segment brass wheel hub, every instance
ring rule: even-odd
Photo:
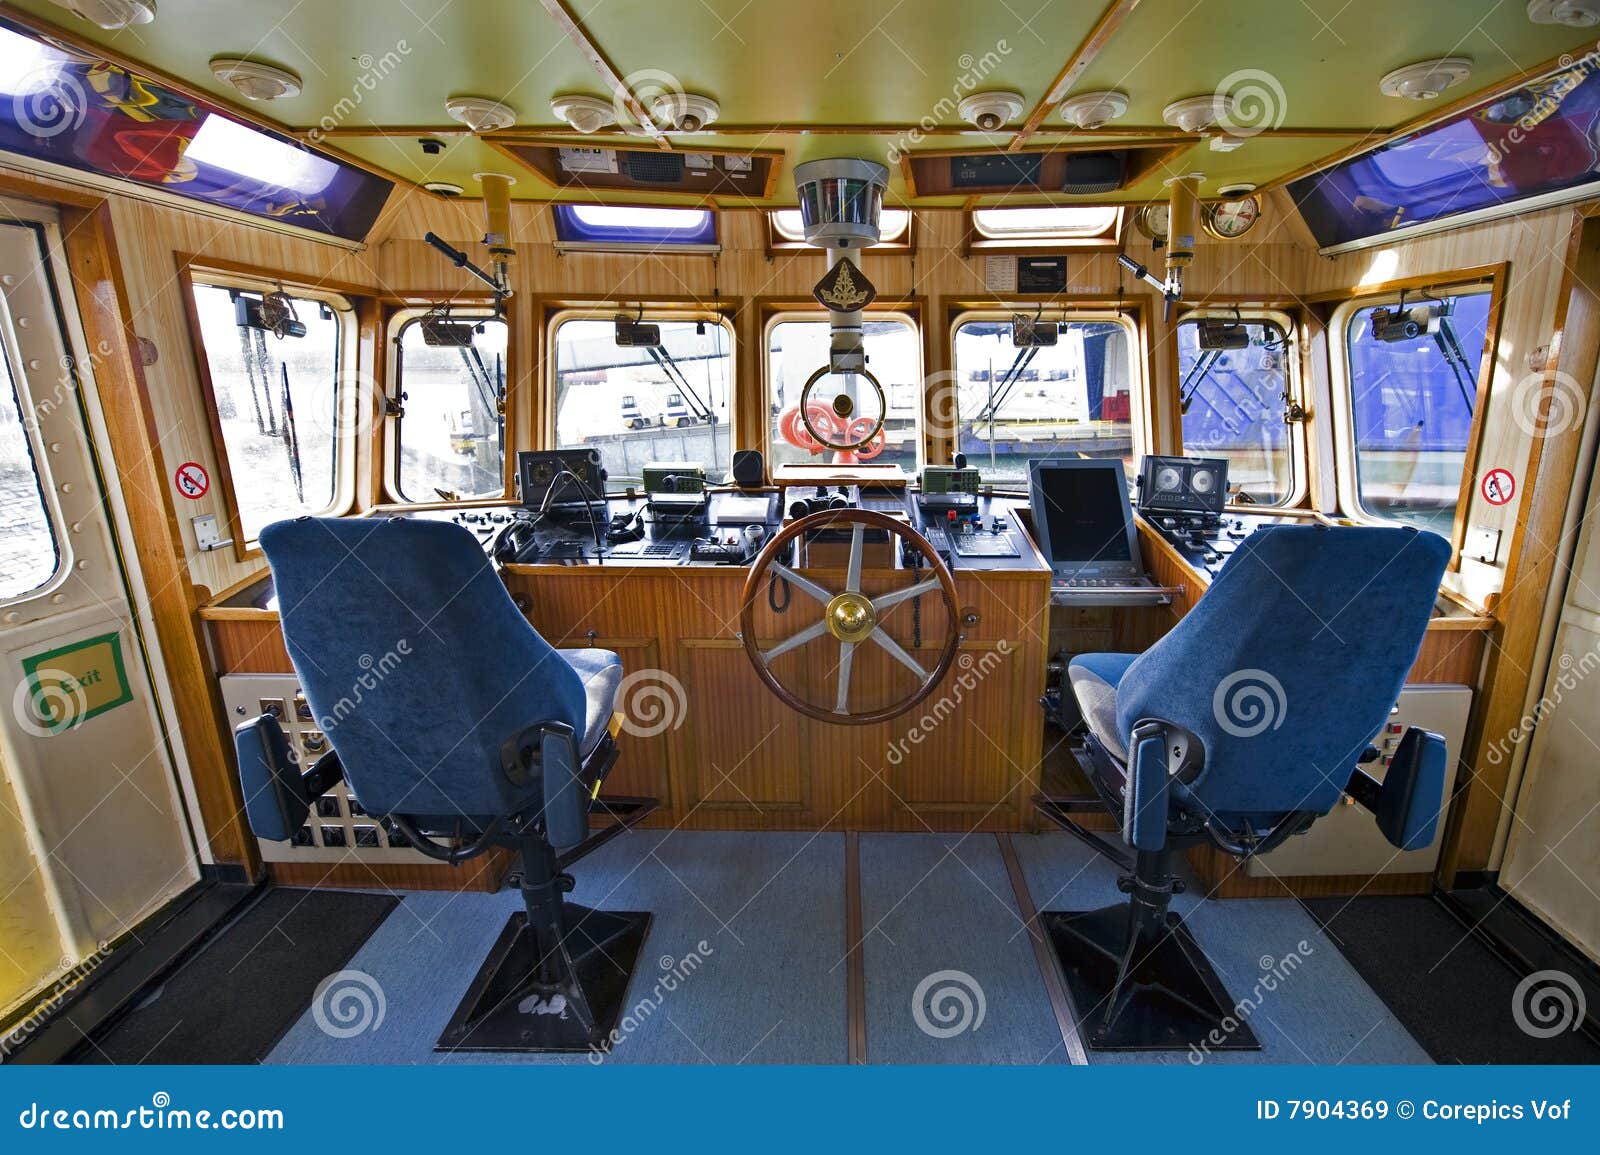
[[[873,631],[876,625],[875,611],[872,602],[861,593],[845,592],[834,596],[825,609],[824,620],[829,633],[840,642],[854,643],[864,641]]]

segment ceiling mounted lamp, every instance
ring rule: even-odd
[[[461,197],[464,191],[462,186],[453,182],[441,181],[431,181],[423,184],[425,190],[439,196],[452,199]]]
[[[249,100],[266,101],[297,96],[302,90],[301,78],[293,72],[260,62],[238,57],[218,56],[209,62],[210,71],[219,80],[230,85]]]
[[[1232,109],[1232,98],[1225,93],[1214,92],[1205,95],[1177,100],[1164,107],[1162,114],[1163,123],[1188,134],[1199,134],[1212,127],[1229,115]]]
[[[589,134],[616,124],[616,114],[612,102],[585,95],[564,95],[552,98],[551,109],[555,116],[580,133]]]
[[[1024,100],[1020,94],[1008,91],[996,91],[971,94],[958,104],[958,115],[981,132],[996,132],[1020,115],[1024,108]]]
[[[472,96],[455,96],[447,99],[445,103],[446,112],[453,119],[465,125],[474,133],[480,134],[507,129],[516,124],[516,113],[508,106],[501,102],[487,98]]]
[[[1464,57],[1446,57],[1418,62],[1393,70],[1380,80],[1380,92],[1386,96],[1423,101],[1435,99],[1446,89],[1467,79],[1471,71],[1471,60]]]
[[[1058,108],[1062,119],[1081,129],[1091,130],[1100,128],[1110,121],[1121,117],[1127,112],[1129,105],[1128,97],[1120,92],[1107,90],[1082,94],[1065,100]]]
[[[720,115],[720,105],[712,98],[691,93],[667,92],[655,98],[650,104],[650,112],[654,120],[671,131],[686,133],[698,132],[717,120]]]
[[[150,23],[155,18],[156,6],[153,0],[51,0],[58,6],[106,30],[119,30],[132,26]]]
[[[1537,24],[1554,24],[1574,28],[1588,28],[1600,24],[1600,0],[1529,0],[1527,11],[1528,19]]]

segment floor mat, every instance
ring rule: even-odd
[[[154,996],[122,1018],[106,1035],[80,1048],[73,1061],[91,1064],[248,1064],[262,1062],[289,1028],[308,1011],[322,981],[343,968],[397,905],[396,897],[351,891],[274,888],[171,976]]]
[[[1306,905],[1349,962],[1438,1063],[1487,1064],[1600,1064],[1600,1046],[1584,1034],[1569,1030],[1549,1038],[1535,1038],[1517,1025],[1514,994],[1521,977],[1432,898],[1416,896],[1309,899]]]

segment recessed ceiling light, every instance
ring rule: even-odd
[[[232,86],[250,100],[271,100],[298,96],[302,89],[300,77],[293,72],[257,61],[236,57],[219,56],[210,61],[209,67],[216,78]]]
[[[1600,0],[1529,0],[1527,14],[1530,20],[1539,24],[1556,24],[1574,28],[1588,28],[1600,23]]]
[[[1231,112],[1232,100],[1226,93],[1213,92],[1205,95],[1182,99],[1169,104],[1163,109],[1162,118],[1164,123],[1187,133],[1198,133],[1213,126]]]
[[[701,130],[718,119],[720,115],[720,104],[709,97],[688,93],[666,92],[651,102],[650,111],[654,119],[674,131],[690,133]]]
[[[1217,196],[1227,198],[1234,198],[1241,197],[1254,192],[1257,187],[1254,183],[1246,182],[1238,182],[1220,185],[1217,190]]]
[[[1023,96],[1006,90],[971,94],[958,104],[958,115],[982,132],[996,132],[1022,113],[1024,106]]]
[[[1380,90],[1384,95],[1421,101],[1435,99],[1446,89],[1465,80],[1471,73],[1471,60],[1464,57],[1447,57],[1416,62],[1391,71],[1380,80]]]
[[[565,95],[552,98],[551,107],[554,114],[578,132],[589,134],[616,123],[616,113],[612,102],[585,95]]]
[[[446,112],[452,118],[465,125],[475,133],[486,133],[511,127],[516,121],[516,113],[504,103],[488,98],[469,96],[455,96],[447,99],[445,103]]]
[[[1104,91],[1081,94],[1065,100],[1059,107],[1060,117],[1082,129],[1096,129],[1108,122],[1124,115],[1129,107],[1129,101],[1125,94],[1115,91]]]
[[[130,26],[150,23],[155,17],[156,6],[154,0],[51,0],[57,5],[107,30],[119,30]]]
[[[427,191],[446,198],[456,198],[463,195],[463,187],[455,183],[443,181],[430,181],[421,186]]]

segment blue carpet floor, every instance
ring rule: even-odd
[[[655,917],[628,997],[637,1020],[605,1062],[843,1064],[848,1056],[844,841],[840,835],[636,831],[620,837],[577,865],[574,901],[606,909],[652,911]],[[1066,1063],[1067,1055],[994,837],[886,834],[860,836],[868,1062],[874,1063]],[[1427,1063],[1425,1055],[1299,905],[1286,899],[1199,903],[1190,893],[1176,903],[1235,999],[1253,1001],[1248,1020],[1264,1045],[1262,1052],[1220,1054],[1213,1061],[1293,1063]],[[382,1021],[357,1032],[324,1029],[313,1008],[290,1030],[266,1060],[276,1063],[590,1062],[590,1056],[440,1055],[431,1049],[521,896],[410,892],[347,965],[381,994]],[[1088,909],[1119,901],[1113,868],[1066,834],[1011,836],[1037,909]],[[1090,1054],[1093,1062],[1191,1062],[1189,1053]],[[661,979],[693,958],[693,970],[663,993]],[[1284,975],[1264,992],[1263,975]]]
[[[1190,1052],[1089,1052],[1091,1062],[1383,1064],[1426,1064],[1432,1061],[1362,980],[1302,906],[1292,899],[1200,901],[1195,886],[1173,901],[1233,999],[1240,1004],[1263,1049],[1192,1056]],[[1067,833],[1011,836],[1037,910],[1089,910],[1127,901],[1116,887],[1116,868]]]

